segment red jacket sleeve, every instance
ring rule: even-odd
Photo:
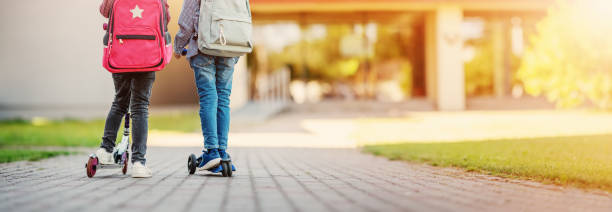
[[[109,18],[110,11],[114,2],[114,0],[103,0],[102,4],[100,6],[100,12],[105,18]]]

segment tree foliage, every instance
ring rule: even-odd
[[[561,1],[556,7],[549,10],[548,15],[537,26],[537,33],[530,38],[531,46],[525,53],[517,76],[524,84],[526,92],[533,95],[544,95],[550,100],[556,102],[559,107],[575,107],[589,102],[600,108],[612,108],[612,35],[612,4],[607,0],[582,0],[569,2]]]
[[[410,44],[411,40],[409,28],[405,29],[387,25],[377,25],[376,32],[378,38],[373,45],[373,54],[369,53],[367,49],[355,48],[365,52],[360,53],[350,54],[343,53],[342,48],[342,43],[348,41],[347,45],[364,45],[363,43],[365,38],[359,33],[354,33],[354,24],[329,24],[325,26],[325,36],[314,39],[303,39],[293,44],[287,46],[280,52],[270,54],[270,66],[272,70],[285,66],[289,64],[298,67],[302,67],[307,70],[308,78],[326,81],[343,80],[355,76],[365,61],[369,60],[374,63],[396,59],[401,59],[406,60],[406,49],[411,49],[406,46]],[[401,71],[408,70],[403,67]],[[407,77],[404,81],[412,79]]]
[[[466,41],[465,45],[474,47],[476,52],[473,59],[465,63],[464,67],[465,71],[465,88],[467,96],[490,95],[493,93],[493,56],[494,52],[492,39],[489,33],[485,33],[485,35],[481,38]]]

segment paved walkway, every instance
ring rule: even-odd
[[[236,124],[230,133],[230,144],[235,147],[239,146],[280,147],[354,148],[367,144],[383,142],[452,142],[470,140],[480,140],[508,138],[544,137],[586,135],[612,134],[612,113],[596,112],[584,110],[564,111],[547,110],[497,111],[431,112],[419,102],[398,103],[346,102],[324,102],[310,105],[294,105],[284,113],[262,124]],[[182,133],[160,132],[153,130],[148,144],[159,146],[202,146],[202,136],[198,133],[186,134]]]
[[[83,165],[87,155],[66,156],[37,162],[20,162],[0,165],[0,211],[225,211],[452,211],[612,211],[612,197],[603,193],[589,193],[575,189],[566,189],[529,182],[511,180],[460,171],[392,161],[364,154],[354,149],[276,148],[234,148],[233,153],[238,170],[232,178],[204,174],[188,175],[185,165],[187,154],[199,151],[199,148],[186,148],[154,147],[149,150],[149,165],[154,172],[154,177],[149,179],[134,179],[123,175],[117,170],[102,170],[92,179],[86,178]]]

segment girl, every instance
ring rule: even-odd
[[[129,110],[131,111],[131,117],[133,125],[132,130],[132,136],[133,140],[132,149],[132,177],[137,178],[147,178],[152,176],[152,171],[145,166],[146,161],[145,156],[147,147],[148,123],[148,109],[152,86],[155,79],[155,72],[151,71],[149,72],[115,73],[112,74],[115,90],[115,96],[109,113],[106,119],[105,127],[100,148],[96,151],[96,155],[100,164],[113,164],[114,161],[112,153],[115,143],[118,130],[121,124],[122,119]],[[115,0],[104,0],[100,7],[100,13],[108,19]],[[167,2],[164,0],[166,11],[167,23],[170,19]]]

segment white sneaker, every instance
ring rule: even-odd
[[[106,165],[110,164],[114,164],[114,159],[113,161],[112,153],[108,153],[104,148],[99,148],[95,153],[98,159],[98,161],[100,164],[104,164]]]
[[[152,173],[151,170],[146,167],[146,166],[139,162],[137,162],[132,164],[132,169],[131,176],[134,178],[148,178],[152,177]]]

